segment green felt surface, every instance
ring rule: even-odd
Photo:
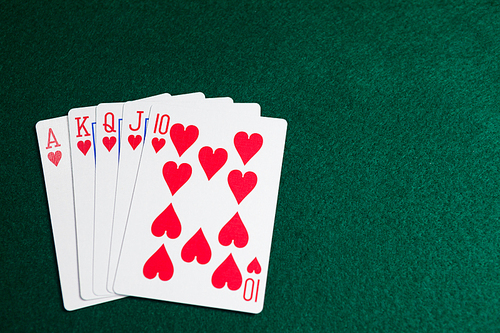
[[[365,332],[460,331],[479,332],[500,331],[499,197],[500,127],[500,4],[492,1],[151,1],[0,1],[0,183],[0,331],[58,331],[62,332],[127,331],[176,331],[257,332],[304,331]],[[134,298],[129,298],[72,312],[63,310],[44,185],[34,127],[38,120],[65,115],[70,108],[140,98],[165,92],[177,94],[202,91],[207,97],[230,96],[237,102],[259,102],[264,116],[285,118],[289,125],[275,225],[265,306],[262,314],[254,315]]]

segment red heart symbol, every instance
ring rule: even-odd
[[[227,258],[214,272],[212,276],[212,284],[215,288],[222,289],[227,282],[228,288],[233,291],[237,290],[241,287],[242,281],[242,276],[233,258],[231,253]]]
[[[191,175],[192,171],[190,164],[183,163],[179,165],[179,168],[177,168],[177,164],[171,161],[164,164],[163,170],[163,176],[173,196],[186,182],[187,182]]]
[[[234,240],[234,245],[238,248],[242,248],[246,246],[249,238],[248,233],[237,212],[224,226],[220,231],[218,237],[220,244],[224,246],[229,246]]]
[[[241,171],[237,170],[234,170],[229,173],[228,178],[228,183],[239,205],[243,199],[253,190],[257,182],[257,178],[256,174],[250,171],[242,175]]]
[[[143,274],[147,279],[152,279],[159,275],[159,279],[163,281],[167,281],[171,279],[174,272],[174,268],[171,260],[168,254],[164,245],[162,245],[146,262],[143,268]]]
[[[183,124],[174,124],[170,130],[170,136],[173,143],[180,157],[196,140],[198,138],[199,132],[197,127],[193,125],[189,125],[185,130]]]
[[[156,153],[165,145],[165,139],[161,138],[162,139],[154,138],[152,140],[152,144],[154,149]]]
[[[234,143],[235,147],[239,154],[244,164],[245,165],[261,148],[263,143],[263,139],[261,135],[257,133],[252,134],[250,138],[246,132],[238,132],[234,138]]]
[[[209,245],[203,233],[201,227],[190,240],[188,240],[182,249],[181,254],[182,259],[186,262],[192,262],[196,256],[197,263],[201,264],[205,264],[209,262],[211,258],[211,250]]]
[[[168,238],[175,239],[180,235],[181,231],[181,226],[180,221],[171,203],[153,222],[151,229],[153,235],[157,237],[162,237],[166,233]]]
[[[252,261],[248,266],[247,268],[247,272],[250,273],[255,272],[255,274],[260,274],[261,272],[261,267],[256,257]]]
[[[222,148],[217,149],[214,153],[211,147],[205,146],[199,152],[199,160],[201,165],[207,176],[209,181],[222,167],[226,163],[228,155],[226,150]]]
[[[59,162],[61,159],[62,155],[61,151],[57,150],[59,151],[53,152],[49,152],[48,155],[48,159],[57,167]]]
[[[110,152],[112,148],[113,148],[116,143],[116,137],[103,137],[102,141],[104,145],[107,149]]]
[[[129,143],[133,150],[135,150],[142,140],[142,137],[139,135],[133,136],[135,135],[129,135],[128,140]]]
[[[87,141],[78,141],[77,146],[82,153],[83,153],[85,157],[87,153],[91,146],[91,141],[89,140],[85,140]]]

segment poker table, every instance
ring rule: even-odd
[[[500,331],[500,4],[490,1],[100,1],[11,1],[0,2],[0,117],[2,145],[0,213],[0,331],[4,332],[184,331],[251,332],[323,331],[327,332]],[[263,116],[287,119],[288,126],[270,260],[264,310],[256,315],[131,297],[70,312],[63,308],[46,194],[35,131],[36,121],[66,115],[71,108],[137,99],[167,92],[173,95],[200,91],[208,97],[230,96],[236,102],[259,102]]]

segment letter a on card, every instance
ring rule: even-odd
[[[80,295],[80,291],[78,271],[77,244],[76,237],[73,190],[68,123],[68,116],[39,121],[36,127],[44,176],[55,248],[64,307],[70,311],[113,300],[118,298],[107,298],[84,300]]]

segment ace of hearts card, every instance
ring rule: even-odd
[[[71,311],[117,299],[117,298],[86,299],[80,298],[80,287],[77,261],[77,245],[75,219],[75,207],[74,203],[69,133],[68,128],[68,116],[40,121],[36,124],[36,128],[48,202],[59,274],[63,303],[66,310]]]
[[[194,107],[172,106],[168,108],[152,106],[140,164],[113,288],[119,294],[253,313],[259,313],[263,307],[272,237],[287,124],[285,120],[251,116],[245,117],[233,112],[207,111]]]

